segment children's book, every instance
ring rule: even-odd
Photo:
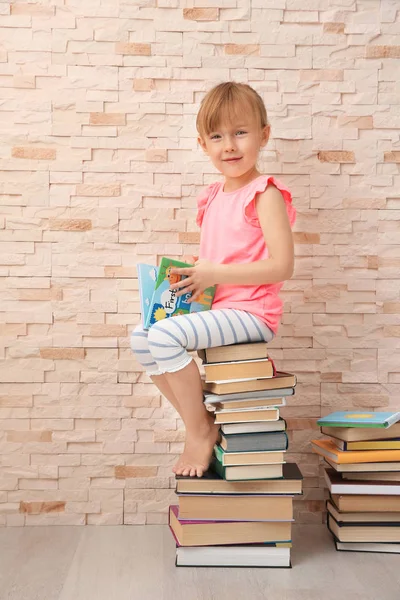
[[[207,288],[193,302],[188,302],[192,295],[191,291],[178,297],[176,296],[178,289],[170,289],[170,285],[188,277],[185,275],[171,274],[171,269],[176,268],[180,268],[193,267],[194,265],[165,257],[161,257],[159,268],[141,263],[137,265],[140,293],[143,324],[143,328],[147,329],[155,323],[163,319],[186,314],[208,310],[211,308],[213,299],[215,294],[216,286],[211,286]]]
[[[337,411],[319,419],[316,423],[321,426],[338,427],[351,427],[374,428],[387,428],[400,420],[400,412],[380,412],[358,411]]]

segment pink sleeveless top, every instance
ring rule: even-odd
[[[296,219],[296,211],[292,204],[291,192],[279,181],[273,177],[262,175],[236,191],[228,192],[223,191],[224,182],[218,182],[211,184],[201,192],[197,199],[198,209],[196,222],[201,228],[199,259],[207,259],[218,264],[249,263],[268,258],[269,254],[255,208],[255,196],[266,189],[270,183],[280,190],[285,202],[291,227]],[[281,319],[283,302],[278,296],[283,283],[255,285],[218,284],[212,307],[213,309],[232,308],[246,311],[256,316],[276,334]]]

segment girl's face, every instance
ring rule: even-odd
[[[241,118],[232,123],[224,123],[220,124],[217,130],[213,131],[206,135],[204,140],[199,136],[198,141],[206,154],[208,154],[215,167],[225,176],[227,181],[243,177],[257,171],[256,166],[258,155],[261,147],[265,146],[268,141],[269,135],[269,125],[261,129],[256,119],[250,115],[243,114]]]

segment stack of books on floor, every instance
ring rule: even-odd
[[[279,416],[279,407],[285,405],[285,398],[294,394],[296,379],[294,375],[277,372],[267,353],[267,344],[263,342],[217,347],[197,352],[203,361],[205,376],[203,383],[205,405],[215,416],[215,422],[221,425],[221,435],[208,471],[201,478],[176,476],[176,490],[179,505],[170,507],[169,524],[176,541],[176,566],[273,567],[291,567],[293,496],[302,494],[302,476],[296,464],[284,462],[288,443],[285,420]]]
[[[317,420],[322,433],[329,436],[325,439],[313,440],[312,445],[315,452],[323,457],[328,466],[324,471],[325,480],[330,494],[327,503],[327,525],[334,538],[336,550],[390,553],[400,553],[400,413],[375,412],[339,411]]]

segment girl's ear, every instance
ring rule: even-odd
[[[261,142],[261,147],[265,146],[268,142],[270,134],[270,126],[268,125],[264,127],[262,131]]]
[[[197,140],[199,144],[205,153],[207,154],[207,148],[205,143],[201,137],[198,137]]]

